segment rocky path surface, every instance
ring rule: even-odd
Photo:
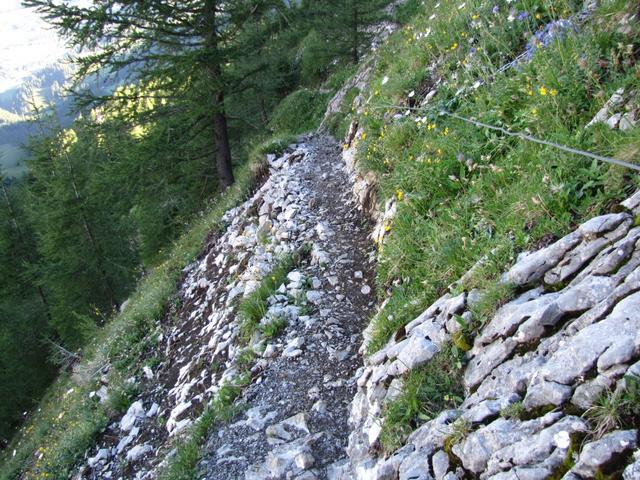
[[[297,245],[301,242],[312,245],[311,258],[289,274],[289,283],[281,289],[282,295],[275,298],[267,316],[276,316],[287,307],[288,297],[303,284],[307,284],[306,299],[313,307],[305,314],[291,318],[282,336],[266,345],[260,366],[261,372],[244,394],[247,410],[232,423],[222,426],[212,433],[206,446],[208,454],[201,464],[201,478],[216,479],[326,478],[332,464],[346,455],[349,406],[355,392],[354,373],[361,363],[357,350],[360,336],[374,305],[372,293],[374,261],[367,231],[352,199],[350,178],[341,167],[338,146],[327,138],[317,137],[307,145],[307,155],[287,171],[287,204],[282,215],[294,226],[287,241]],[[260,211],[266,212],[272,199],[265,197]]]
[[[210,237],[199,259],[185,269],[177,300],[154,332],[148,334],[155,344],[137,375],[126,380],[140,393],[123,416],[114,418],[76,473],[75,478],[100,479],[109,478],[154,479],[173,453],[173,439],[183,434],[205,408],[229,384],[245,383],[247,374],[251,378],[239,401],[242,410],[230,423],[219,425],[207,441],[198,468],[199,479],[327,479],[334,463],[346,457],[349,406],[355,392],[355,372],[362,362],[358,352],[361,335],[375,303],[373,288],[375,257],[367,222],[358,209],[352,192],[353,180],[340,156],[340,148],[331,138],[310,135],[279,158],[268,157],[270,176],[247,202],[225,213],[225,231]],[[293,256],[297,259],[280,285],[269,295],[261,319],[248,340],[243,332],[240,305],[285,258]],[[104,385],[92,395],[98,401],[105,401],[111,388],[105,375]],[[264,335],[264,330],[277,323],[285,327],[274,336]]]

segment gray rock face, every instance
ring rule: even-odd
[[[471,305],[483,292],[464,293],[454,297],[448,292],[404,328],[405,338],[398,341],[392,338],[385,347],[368,358],[357,384],[358,391],[353,402],[350,421],[352,426],[348,451],[353,479],[402,478],[403,472],[410,478],[546,479],[557,473],[569,453],[581,446],[578,461],[565,478],[576,480],[592,478],[599,469],[607,469],[613,461],[625,460],[637,447],[637,431],[615,431],[583,446],[575,442],[593,429],[584,418],[575,414],[587,411],[608,391],[625,389],[625,374],[640,374],[640,227],[634,227],[632,214],[625,212],[594,217],[557,242],[541,250],[521,256],[501,278],[521,289],[519,295],[499,308],[494,316],[480,329],[467,356],[468,361],[462,374],[467,393],[457,410],[449,411],[417,428],[397,454],[403,458],[400,466],[379,456],[377,445],[386,403],[398,396],[396,380],[401,380],[406,373],[428,362],[456,333],[460,327],[454,315],[472,319]],[[632,459],[624,478],[638,478],[639,462]],[[640,210],[639,192],[623,204],[629,210]],[[462,435],[453,424],[458,418],[467,423],[469,431]],[[448,455],[444,450],[445,444],[451,441],[455,438]],[[453,472],[452,457],[460,468]]]

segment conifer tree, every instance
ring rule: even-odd
[[[313,29],[317,31],[325,41],[328,52],[335,56],[348,59],[355,64],[359,63],[362,47],[372,40],[373,34],[372,27],[389,17],[383,9],[390,4],[390,0],[304,0],[303,9]]]
[[[246,79],[262,69],[254,64],[245,69],[238,69],[244,77],[228,76],[229,66],[233,67],[258,53],[259,47],[254,41],[261,37],[245,34],[270,18],[277,17],[276,9],[283,8],[282,0],[186,0],[179,2],[164,0],[106,0],[87,7],[73,5],[67,0],[22,0],[25,6],[34,7],[75,47],[84,51],[85,55],[78,57],[78,82],[92,75],[119,75],[143,85],[151,83],[173,101],[189,107],[193,114],[204,111],[208,130],[215,145],[215,164],[220,185],[225,188],[234,182],[225,99],[227,95],[245,87]],[[87,99],[92,102],[98,99],[92,93]],[[109,95],[100,100],[114,100]],[[247,40],[255,43],[241,43]]]

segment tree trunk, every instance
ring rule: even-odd
[[[222,188],[227,188],[234,183],[228,128],[224,107],[224,92],[221,79],[220,53],[218,49],[218,39],[216,29],[216,13],[218,0],[206,0],[204,7],[204,29],[203,34],[207,51],[206,72],[209,78],[212,90],[214,88],[212,106],[213,112],[213,130],[216,152],[216,167],[219,183]]]
[[[234,182],[233,168],[232,167],[227,120],[224,111],[224,96],[223,92],[219,92],[216,96],[214,104],[214,116],[213,121],[214,135],[216,146],[216,165],[218,177],[220,185],[224,188],[231,186]]]
[[[355,0],[352,5],[352,23],[353,21],[352,30],[353,40],[352,49],[352,59],[354,64],[358,64],[359,60],[358,45],[359,41],[358,28],[359,27],[358,22],[359,21],[358,14],[357,5]]]

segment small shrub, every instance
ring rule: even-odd
[[[526,410],[522,402],[515,402],[501,410],[500,414],[504,419],[520,420],[524,419],[526,414]]]
[[[593,427],[592,432],[595,438],[600,438],[607,433],[617,428],[629,428],[631,425],[637,428],[640,424],[640,377],[629,375],[625,377],[626,388],[615,391],[607,390],[592,407],[587,410],[584,415],[591,423]]]
[[[452,432],[445,440],[445,451],[450,452],[453,446],[460,443],[464,441],[472,430],[472,423],[468,420],[463,418],[459,418],[453,422],[452,427]]]

